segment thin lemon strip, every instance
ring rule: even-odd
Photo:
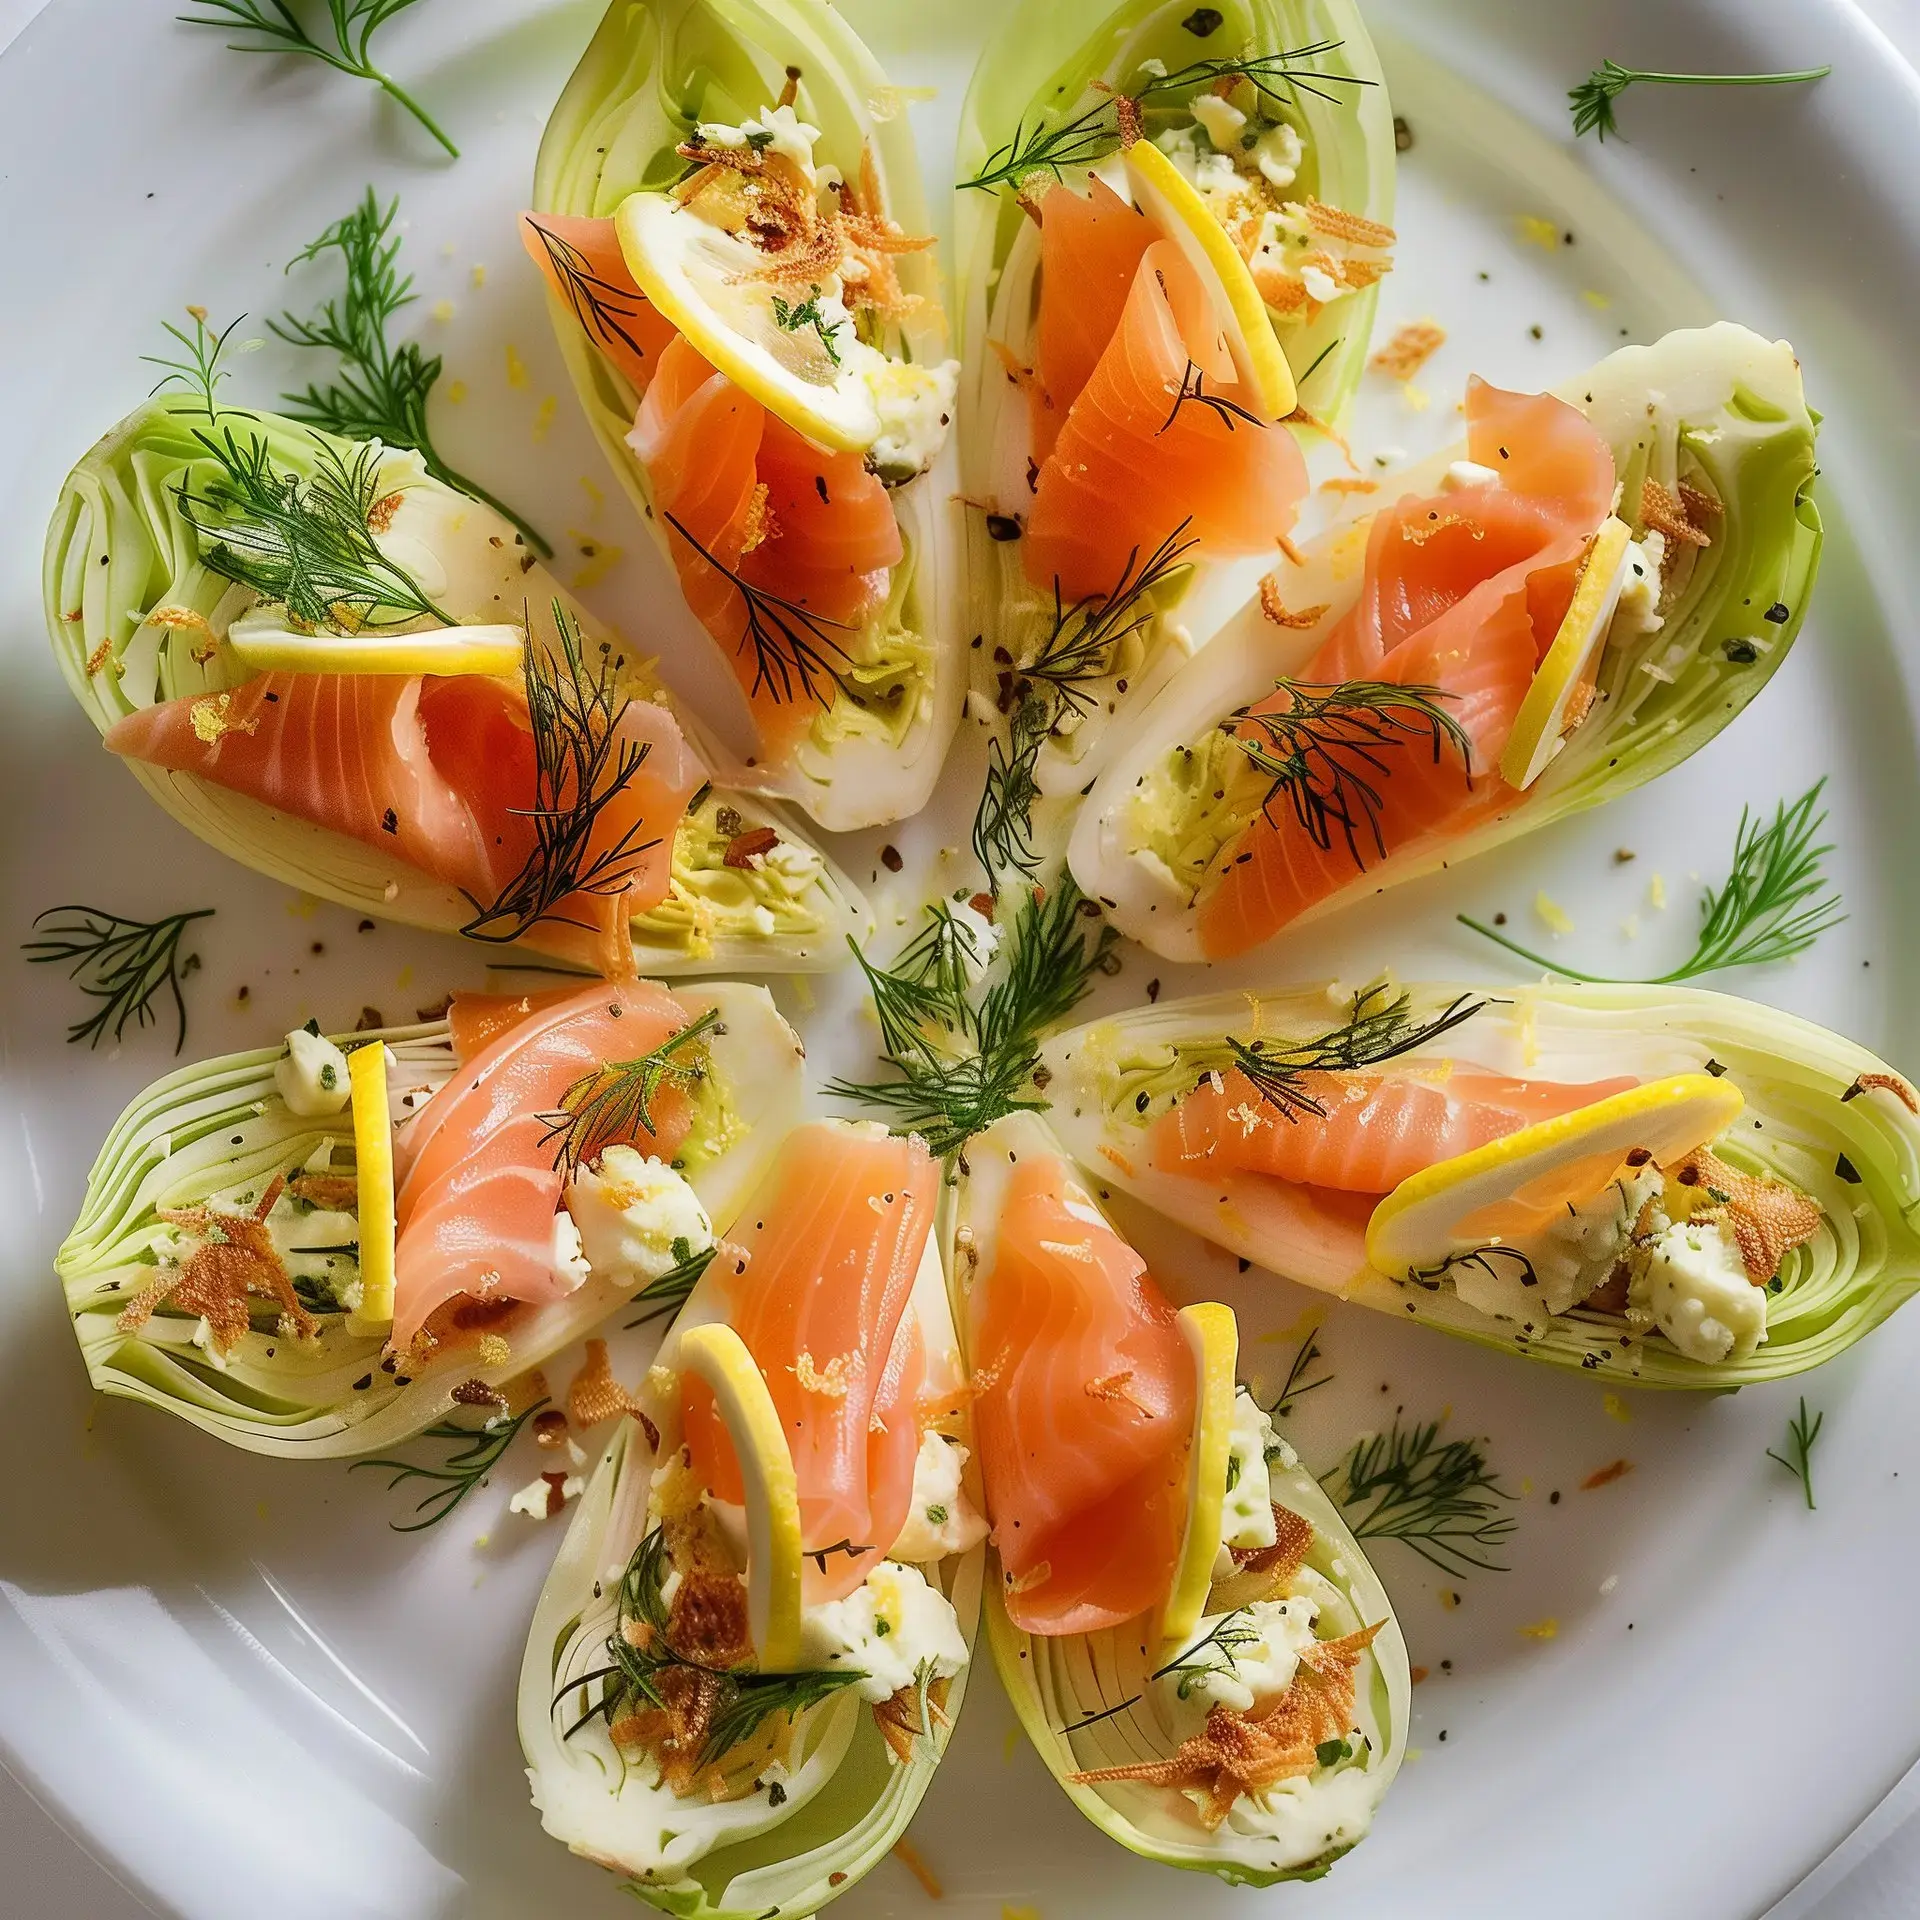
[[[1629,1154],[1642,1149],[1662,1168],[1717,1138],[1740,1117],[1745,1102],[1740,1090],[1722,1077],[1683,1073],[1659,1080],[1526,1128],[1411,1175],[1382,1200],[1369,1220],[1366,1241],[1369,1264],[1395,1278],[1431,1270],[1459,1254],[1539,1230],[1565,1206],[1593,1198],[1617,1175]]]
[[[1165,1658],[1176,1654],[1190,1641],[1204,1615],[1221,1539],[1223,1509],[1227,1488],[1237,1364],[1237,1324],[1232,1309],[1217,1303],[1201,1303],[1182,1309],[1176,1318],[1195,1365],[1196,1397],[1189,1461],[1188,1498],[1185,1528],[1172,1587],[1162,1611],[1161,1638]]]
[[[792,1671],[800,1665],[801,1646],[803,1553],[797,1480],[779,1415],[760,1369],[738,1333],[720,1322],[689,1328],[679,1342],[680,1367],[705,1382],[715,1395],[717,1410],[733,1444],[743,1479],[748,1543],[749,1628],[761,1672]]]
[[[347,1320],[348,1332],[359,1337],[383,1335],[391,1329],[394,1315],[396,1218],[394,1173],[386,1046],[378,1042],[357,1047],[348,1056],[350,1099],[356,1155],[360,1301]]]
[[[882,422],[870,391],[857,371],[842,368],[828,381],[811,381],[727,318],[716,303],[723,296],[745,316],[758,293],[765,293],[766,319],[775,338],[784,331],[770,304],[776,288],[755,278],[762,258],[754,247],[717,227],[667,194],[637,191],[622,202],[615,215],[616,232],[627,266],[644,295],[716,370],[794,429],[829,450],[865,452],[879,436]],[[785,292],[803,303],[804,288],[788,287]],[[794,334],[796,343],[812,337],[803,327]]]
[[[365,632],[356,635],[302,634],[275,627],[234,628],[227,638],[237,660],[252,670],[318,674],[476,676],[507,677],[521,673],[526,639],[518,627],[503,624],[439,628],[404,634]]]
[[[1240,377],[1253,390],[1267,419],[1278,421],[1294,412],[1298,398],[1292,370],[1274,334],[1265,303],[1238,248],[1198,192],[1159,148],[1144,140],[1135,143],[1126,154],[1127,177],[1137,203],[1157,228],[1182,251],[1220,302],[1227,325],[1228,345]]]
[[[1535,782],[1559,751],[1567,708],[1575,690],[1606,643],[1627,576],[1631,528],[1611,515],[1602,525],[1588,551],[1571,604],[1526,693],[1500,761],[1501,777],[1511,786],[1523,790]]]

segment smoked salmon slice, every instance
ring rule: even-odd
[[[522,241],[554,295],[566,305],[592,344],[643,394],[650,384],[662,354],[678,333],[642,293],[626,265],[612,220],[547,213],[522,213],[520,224]]]
[[[1249,951],[1352,882],[1362,867],[1431,836],[1454,835],[1509,806],[1515,794],[1498,776],[1497,764],[1539,662],[1551,644],[1585,546],[1610,509],[1616,477],[1611,449],[1578,410],[1550,396],[1502,392],[1476,379],[1467,400],[1469,458],[1499,475],[1498,483],[1402,501],[1375,516],[1361,594],[1297,678],[1309,690],[1366,681],[1441,689],[1440,707],[1471,741],[1470,762],[1450,737],[1435,745],[1418,725],[1361,771],[1378,799],[1364,814],[1322,780],[1323,792],[1360,821],[1352,843],[1337,824],[1316,834],[1287,797],[1279,797],[1245,827],[1197,916],[1202,947],[1209,960]],[[1236,730],[1242,740],[1266,741],[1259,716],[1290,712],[1298,697],[1284,687],[1255,705]]]
[[[1210,1077],[1155,1123],[1150,1142],[1151,1163],[1163,1172],[1210,1178],[1227,1171],[1252,1172],[1323,1189],[1380,1196],[1421,1170],[1532,1125],[1581,1108],[1638,1085],[1631,1076],[1584,1084],[1524,1080],[1470,1070],[1398,1073],[1310,1073],[1302,1076],[1297,1091],[1325,1108],[1322,1116],[1307,1112],[1291,1119],[1260,1095],[1241,1070]]]
[[[383,851],[488,908],[523,867],[535,846],[538,787],[535,745],[523,690],[483,676],[426,677],[265,673],[226,693],[178,697],[126,715],[109,729],[104,744],[125,757],[206,780]],[[621,918],[657,906],[669,889],[674,830],[707,775],[669,712],[650,703],[630,702],[619,721],[619,741],[644,755],[632,779],[600,812],[583,866],[617,852],[613,873],[627,883],[619,893],[561,903],[565,918],[602,928],[609,964],[632,967]]]
[[[893,1545],[907,1519],[921,1438],[918,1403],[924,1368],[923,1340],[908,1306],[934,1220],[940,1176],[923,1140],[825,1121],[800,1128],[787,1138],[771,1178],[729,1236],[726,1254],[727,1319],[762,1371],[787,1435],[799,1490],[807,1604],[851,1593]],[[737,1503],[744,1497],[738,1462],[705,1383],[687,1378],[681,1387],[684,1431],[695,1471],[718,1498]]]
[[[394,1352],[406,1356],[424,1329],[439,1343],[452,1344],[470,1329],[493,1325],[509,1302],[551,1302],[573,1291],[579,1280],[555,1266],[555,1223],[566,1181],[550,1131],[567,1089],[609,1063],[640,1059],[692,1023],[682,1006],[656,982],[630,981],[585,988],[519,1020],[487,1044],[401,1129],[396,1141],[396,1218]],[[625,1141],[648,1154],[670,1160],[691,1128],[687,1093],[668,1079],[650,1101],[651,1130],[637,1126]]]
[[[1073,398],[1038,474],[1025,536],[1024,567],[1032,583],[1072,601],[1112,593],[1127,570],[1179,531],[1204,556],[1220,558],[1270,553],[1292,525],[1307,487],[1305,464],[1290,431],[1259,413],[1256,396],[1237,380],[1214,304],[1194,268],[1172,243],[1154,239],[1138,256],[1115,327]],[[1056,192],[1042,206],[1062,205],[1071,238],[1060,246],[1056,270],[1042,281],[1040,331],[1045,364],[1064,387],[1081,375],[1093,323],[1048,316],[1047,308],[1081,297],[1072,257],[1078,241],[1094,256],[1089,306],[1097,312],[1134,234],[1115,211],[1096,200],[1088,213],[1072,211]]]
[[[1181,1542],[1195,1386],[1192,1361],[1170,1307],[1139,1256],[1071,1189],[1065,1164],[1057,1155],[1023,1154],[1012,1169],[990,1262],[972,1288],[971,1337],[975,1429],[995,1546],[1008,1580],[1002,1593],[1009,1616],[1021,1630],[1042,1635],[1082,1634],[1118,1624],[1159,1604],[1170,1590]]]

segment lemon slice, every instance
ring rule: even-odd
[[[356,1047],[348,1056],[350,1099],[356,1156],[360,1302],[347,1321],[348,1331],[357,1337],[384,1334],[392,1327],[394,1308],[396,1221],[394,1174],[386,1047],[380,1042]]]
[[[1638,1149],[1663,1168],[1719,1136],[1740,1116],[1745,1099],[1725,1078],[1685,1073],[1649,1083],[1527,1128],[1428,1168],[1402,1182],[1376,1208],[1367,1226],[1366,1249],[1370,1265],[1394,1278],[1433,1271],[1464,1252],[1525,1239],[1541,1231],[1566,1210],[1600,1194]]]
[[[1524,790],[1536,780],[1560,750],[1567,708],[1575,690],[1605,644],[1627,577],[1631,528],[1614,516],[1603,523],[1588,551],[1571,604],[1524,697],[1499,766],[1507,785]]]
[[[1173,1583],[1161,1615],[1162,1646],[1170,1656],[1188,1644],[1204,1614],[1221,1539],[1236,1386],[1237,1324],[1232,1309],[1217,1303],[1202,1303],[1182,1309],[1176,1318],[1195,1364],[1197,1390],[1189,1462],[1189,1492],[1185,1528]]]
[[[739,1333],[721,1322],[688,1328],[679,1341],[679,1366],[710,1386],[742,1471],[748,1540],[749,1628],[761,1672],[792,1671],[800,1663],[803,1559],[798,1489],[787,1441],[765,1380]]]
[[[766,258],[757,247],[664,193],[640,192],[629,195],[616,212],[616,232],[629,269],[646,297],[719,372],[805,437],[831,450],[865,452],[881,434],[881,419],[871,390],[855,362],[869,353],[843,316],[835,325],[826,318],[828,298],[840,290],[836,272],[823,268],[818,285],[773,283],[762,276]]]
[[[1267,419],[1279,421],[1295,411],[1297,396],[1292,370],[1273,332],[1264,301],[1238,248],[1196,189],[1159,148],[1142,139],[1126,151],[1127,177],[1136,202],[1161,233],[1182,250],[1214,297],[1226,323],[1228,346],[1240,378],[1258,397]]]
[[[518,627],[503,624],[445,627],[403,634],[368,632],[353,635],[303,634],[272,625],[246,626],[236,623],[227,640],[239,662],[254,670],[320,674],[512,676],[521,672],[526,639]]]

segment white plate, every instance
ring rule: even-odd
[[[990,1684],[979,1686],[914,1834],[961,1916],[1032,1905],[1047,1919],[1308,1908],[1324,1916],[1751,1916],[1795,1884],[1900,1777],[1920,1748],[1920,1668],[1910,1624],[1920,1573],[1919,1312],[1805,1383],[1719,1400],[1624,1394],[1611,1414],[1599,1388],[1336,1307],[1320,1333],[1338,1384],[1304,1403],[1300,1440],[1317,1463],[1398,1405],[1484,1435],[1518,1502],[1512,1572],[1445,1580],[1397,1545],[1377,1551],[1425,1681],[1409,1765],[1368,1843],[1318,1888],[1255,1897],[1140,1863],[1105,1845],[1047,1781]],[[1920,471],[1911,317],[1920,307],[1920,147],[1911,77],[1844,0],[1390,1],[1389,67],[1414,136],[1381,328],[1432,313],[1453,337],[1422,378],[1426,413],[1370,382],[1358,448],[1437,446],[1469,369],[1527,386],[1565,376],[1614,343],[1722,312],[1795,339],[1825,425],[1827,560],[1813,619],[1786,669],[1733,731],[1679,772],[1621,805],[1321,926],[1254,974],[1510,973],[1451,923],[1453,910],[1526,912],[1544,884],[1577,921],[1568,950],[1622,967],[1685,949],[1696,881],[1723,871],[1737,815],[1827,774],[1850,920],[1800,966],[1723,983],[1831,1022],[1908,1067],[1920,1064],[1910,978],[1919,800],[1912,693],[1888,615],[1910,609]],[[0,1750],[40,1797],[154,1902],[199,1920],[632,1914],[614,1882],[545,1841],[526,1802],[510,1707],[523,1626],[556,1534],[502,1513],[511,1475],[433,1535],[401,1539],[374,1476],[252,1459],[144,1411],[90,1400],[48,1267],[98,1141],[125,1098],[170,1063],[168,1034],[90,1056],[62,1045],[72,990],[11,956],[5,966],[0,1216],[12,1221],[0,1313]],[[0,630],[9,696],[0,712],[0,923],[9,955],[36,909],[77,897],[144,913],[218,902],[193,988],[192,1050],[262,1043],[310,1014],[403,1013],[481,975],[452,945],[355,922],[224,864],[143,802],[66,697],[41,636],[37,541],[65,467],[144,392],[160,319],[197,300],[221,316],[283,305],[281,262],[372,181],[403,193],[422,324],[470,395],[436,407],[446,447],[560,534],[628,549],[593,597],[609,613],[638,608],[658,645],[692,637],[577,422],[512,225],[544,114],[599,8],[518,0],[443,0],[402,17],[381,46],[467,148],[455,167],[359,85],[226,52],[146,0],[59,0],[0,64],[0,223],[10,257],[0,378]],[[901,81],[940,87],[919,128],[938,174],[974,45],[1008,0],[848,0]],[[1631,144],[1570,146],[1562,92],[1603,55],[1717,71],[1836,63],[1819,90],[1746,95],[1640,90],[1620,110]],[[1233,1298],[1261,1385],[1276,1386],[1307,1298],[1163,1233],[1149,1236],[1173,1288]],[[846,849],[905,915],[963,833],[980,747],[969,742],[929,817]],[[1801,1388],[1826,1414],[1813,1515],[1767,1456]],[[820,1075],[860,1063],[851,986],[836,981],[803,1010]],[[891,1862],[839,1907],[848,1918],[920,1911],[921,1891]],[[240,363],[241,392],[266,400],[293,364],[277,350]],[[1191,984],[1131,957],[1115,996]],[[1550,251],[1522,239],[1526,214],[1576,236]],[[1578,1481],[1618,1457],[1636,1470],[1597,1493]],[[898,880],[874,856],[889,837],[909,856]],[[1645,908],[1655,868],[1674,904]],[[507,383],[509,342],[531,377]]]

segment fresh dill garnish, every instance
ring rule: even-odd
[[[814,331],[831,364],[837,367],[841,365],[841,355],[820,305],[819,288],[814,287],[805,301],[788,302],[778,295],[771,296],[771,304],[777,324],[784,332],[797,333],[810,329]]]
[[[399,206],[397,197],[383,209],[370,186],[360,204],[333,223],[289,262],[287,270],[337,252],[347,275],[344,294],[327,300],[306,320],[288,312],[268,323],[276,335],[294,346],[333,352],[341,364],[334,382],[283,395],[292,417],[350,439],[377,440],[389,448],[415,449],[434,478],[498,511],[543,558],[551,558],[552,547],[530,524],[494,495],[446,463],[433,443],[428,420],[428,399],[444,368],[441,356],[425,354],[417,340],[391,346],[387,330],[398,314],[417,299],[411,274],[402,273],[397,262],[403,241],[392,230]]]
[[[1100,88],[1109,95],[1057,125],[1018,123],[1011,139],[992,153],[979,174],[959,184],[964,188],[991,189],[1007,184],[1018,189],[1029,177],[1045,173],[1058,181],[1068,167],[1091,166],[1122,144],[1121,90]],[[1139,107],[1174,93],[1212,91],[1225,82],[1246,80],[1261,98],[1276,106],[1290,105],[1300,91],[1331,102],[1339,99],[1328,86],[1373,86],[1372,80],[1311,70],[1298,64],[1336,52],[1344,43],[1338,40],[1324,40],[1273,54],[1197,60],[1172,73],[1148,75],[1128,96]]]
[[[1303,390],[1323,363],[1344,344],[1344,336],[1335,339],[1323,348],[1304,372],[1297,376],[1296,383],[1297,390]]]
[[[641,1540],[622,1575],[617,1595],[615,1625],[604,1646],[609,1664],[569,1679],[552,1702],[555,1711],[571,1694],[590,1701],[589,1689],[600,1683],[600,1697],[563,1731],[566,1740],[598,1718],[610,1727],[647,1710],[670,1712],[672,1703],[663,1683],[675,1668],[709,1676],[721,1682],[718,1699],[712,1706],[698,1766],[709,1767],[746,1740],[775,1713],[794,1718],[867,1675],[853,1671],[807,1671],[766,1675],[748,1668],[717,1668],[680,1655],[670,1643],[671,1611],[664,1588],[672,1568],[664,1530],[656,1526]]]
[[[1583,972],[1525,948],[1493,928],[1462,914],[1460,923],[1541,969],[1586,984],[1677,984],[1709,972],[1786,961],[1810,949],[1821,936],[1844,921],[1841,897],[1821,864],[1834,846],[1817,840],[1829,817],[1819,806],[1824,777],[1794,803],[1778,802],[1772,820],[1766,822],[1743,807],[1729,877],[1721,888],[1706,887],[1701,900],[1702,922],[1692,955],[1672,971],[1645,981]]]
[[[1328,1372],[1309,1378],[1312,1367],[1323,1359],[1315,1334],[1309,1333],[1296,1351],[1281,1389],[1268,1411],[1271,1419],[1289,1418],[1299,1400],[1312,1391],[1331,1383],[1334,1376]]]
[[[749,695],[765,690],[783,705],[801,698],[829,708],[837,691],[857,699],[844,679],[840,664],[848,657],[830,630],[847,631],[845,623],[833,621],[751,582],[700,543],[675,515],[664,513],[667,524],[708,564],[740,593],[747,621],[738,649],[753,649],[754,679]]]
[[[219,384],[229,377],[229,370],[220,364],[231,336],[246,316],[242,313],[216,333],[209,327],[206,309],[192,305],[186,310],[196,329],[190,336],[174,322],[162,322],[163,330],[182,348],[185,358],[176,359],[160,355],[141,355],[143,362],[166,370],[151,392],[155,394],[172,387],[181,387],[195,392],[210,423],[221,411],[218,395]],[[261,344],[256,340],[243,343],[236,351],[249,351]]]
[[[1176,1061],[1202,1081],[1215,1072],[1236,1069],[1243,1074],[1260,1100],[1292,1123],[1308,1116],[1325,1118],[1325,1105],[1301,1083],[1305,1075],[1366,1069],[1413,1051],[1476,1016],[1489,1002],[1462,994],[1431,1016],[1415,1019],[1409,991],[1396,993],[1383,980],[1356,992],[1343,1024],[1324,1033],[1299,1040],[1225,1037],[1222,1041],[1177,1046]]]
[[[1831,66],[1777,73],[1726,75],[1654,72],[1630,69],[1608,58],[1583,82],[1568,91],[1576,138],[1593,131],[1603,143],[1608,135],[1618,133],[1613,104],[1626,89],[1635,84],[1728,87],[1768,86],[1812,82],[1829,76]]]
[[[1495,1556],[1515,1530],[1516,1520],[1500,1506],[1513,1498],[1490,1471],[1478,1443],[1470,1439],[1439,1440],[1440,1421],[1402,1428],[1398,1411],[1389,1434],[1362,1437],[1339,1466],[1323,1478],[1357,1538],[1397,1538],[1442,1571],[1462,1576],[1470,1570],[1507,1571]]]
[[[546,1128],[541,1145],[556,1145],[555,1169],[570,1174],[594,1160],[607,1146],[634,1142],[641,1134],[654,1134],[652,1103],[665,1085],[689,1086],[706,1073],[706,1037],[723,1033],[718,1009],[710,1008],[690,1024],[642,1056],[630,1060],[608,1062],[570,1084],[561,1095],[559,1110],[539,1116]]]
[[[1168,416],[1154,436],[1164,435],[1174,425],[1184,407],[1190,403],[1200,405],[1213,413],[1232,434],[1242,422],[1262,430],[1269,424],[1247,408],[1228,398],[1206,392],[1204,371],[1189,358],[1179,391]]]
[[[424,109],[400,84],[373,62],[371,38],[387,21],[413,5],[416,0],[326,0],[328,18],[335,36],[332,48],[316,37],[299,21],[289,0],[192,0],[202,11],[175,16],[183,23],[260,36],[227,43],[232,51],[282,53],[312,57],[343,74],[373,82],[418,121],[453,158],[460,151]]]
[[[1250,1610],[1242,1606],[1222,1616],[1202,1639],[1183,1651],[1177,1659],[1154,1671],[1149,1677],[1158,1680],[1179,1675],[1175,1690],[1180,1701],[1189,1700],[1193,1687],[1209,1675],[1233,1673],[1235,1657],[1239,1650],[1259,1643],[1262,1637],[1259,1631],[1246,1623]]]
[[[461,929],[470,937],[496,943],[513,943],[548,919],[579,925],[559,911],[575,895],[609,899],[623,892],[657,839],[640,840],[641,822],[636,819],[613,844],[596,851],[593,843],[607,809],[636,779],[649,754],[650,744],[621,737],[621,725],[630,701],[618,691],[616,670],[610,658],[589,666],[577,623],[558,599],[552,604],[559,651],[527,641],[525,682],[536,769],[534,805],[517,810],[531,819],[536,837],[522,865],[490,905],[473,900],[477,915]]]
[[[631,1330],[672,1314],[683,1304],[718,1253],[717,1243],[695,1252],[684,1239],[676,1238],[673,1244],[675,1264],[640,1290],[629,1304],[646,1306],[649,1310],[625,1326]]]
[[[421,1517],[408,1522],[389,1522],[394,1531],[408,1533],[433,1527],[453,1512],[499,1462],[526,1422],[548,1403],[542,1397],[511,1418],[499,1414],[478,1427],[450,1419],[424,1429],[420,1439],[445,1443],[449,1450],[439,1465],[420,1465],[396,1458],[377,1458],[354,1461],[348,1471],[375,1468],[389,1470],[388,1492],[414,1480],[431,1483],[412,1511]]]
[[[1066,875],[1042,898],[1037,888],[1023,901],[1007,940],[1005,965],[976,1003],[953,985],[951,936],[936,921],[891,969],[877,968],[854,949],[880,1013],[883,1054],[897,1077],[864,1084],[837,1080],[826,1091],[840,1098],[884,1113],[895,1130],[920,1133],[936,1157],[954,1155],[974,1135],[1013,1111],[1044,1111],[1048,1103],[1034,1083],[1040,1041],[1080,1003],[1095,972],[1111,970],[1117,936],[1111,927],[1086,925],[1089,905]]]
[[[1448,745],[1461,755],[1463,779],[1471,785],[1473,743],[1463,727],[1438,703],[1458,697],[1436,686],[1360,681],[1321,685],[1281,678],[1274,685],[1290,702],[1284,710],[1237,711],[1228,724],[1240,728],[1234,744],[1272,783],[1262,808],[1270,816],[1275,800],[1285,793],[1297,822],[1321,851],[1330,851],[1337,833],[1357,867],[1364,870],[1370,859],[1361,842],[1370,842],[1374,859],[1385,859],[1388,850],[1379,820],[1385,796],[1376,782],[1392,777],[1391,755],[1425,740],[1437,767]]]
[[[603,349],[618,343],[643,361],[648,352],[635,331],[648,304],[635,288],[616,285],[594,271],[590,259],[582,249],[540,223],[537,217],[526,216],[527,222],[540,239],[578,325]]]
[[[1031,878],[1042,862],[1033,840],[1032,811],[1040,792],[1037,781],[1038,758],[1053,727],[1048,702],[1037,696],[1025,696],[1014,707],[1005,743],[996,735],[989,741],[987,774],[971,831],[973,852],[996,889],[1003,875],[1014,871]]]
[[[1810,1419],[1805,1397],[1800,1396],[1797,1415],[1789,1421],[1786,1439],[1787,1455],[1768,1448],[1767,1456],[1798,1478],[1802,1485],[1806,1507],[1811,1512],[1816,1506],[1810,1472],[1811,1454],[1824,1421],[1824,1411],[1815,1412]]]
[[[1429,1267],[1411,1269],[1405,1276],[1408,1282],[1436,1292],[1444,1280],[1453,1279],[1456,1285],[1459,1270],[1476,1268],[1491,1281],[1517,1283],[1523,1287],[1536,1287],[1540,1284],[1538,1271],[1531,1257],[1520,1248],[1491,1244],[1451,1254]]]
[[[22,944],[31,964],[69,964],[69,976],[87,997],[99,1003],[97,1012],[68,1028],[68,1041],[97,1047],[110,1028],[117,1043],[130,1022],[141,1028],[159,1024],[154,1002],[164,993],[171,994],[177,1025],[175,1055],[183,1049],[188,1021],[181,982],[201,965],[197,954],[179,954],[184,930],[193,923],[213,916],[214,909],[191,910],[146,923],[82,904],[45,909],[33,922],[39,937]]]

